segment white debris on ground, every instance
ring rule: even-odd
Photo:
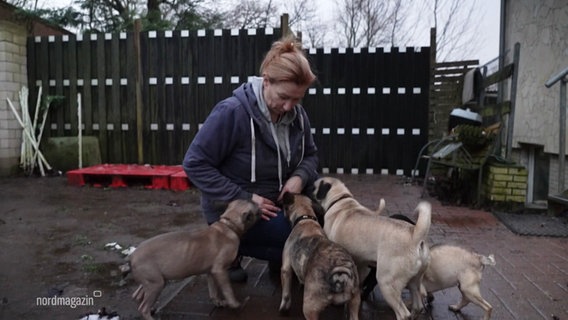
[[[104,245],[105,249],[108,249],[112,251],[119,251],[123,256],[127,256],[131,254],[136,248],[133,246],[131,246],[125,249],[119,244],[116,242],[111,242]]]
[[[95,313],[91,313],[87,314],[77,320],[120,320],[120,316],[116,312],[112,312],[108,313],[104,307]]]

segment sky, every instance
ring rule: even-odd
[[[499,38],[499,28],[500,0],[477,0],[476,12],[474,12],[474,16],[478,17],[478,26],[477,30],[480,38],[478,48],[472,53],[472,57],[467,57],[467,59],[479,59],[481,65],[498,56]],[[316,0],[321,4],[317,7],[322,8],[320,13],[323,21],[328,21],[332,22],[334,13],[333,10],[334,5],[329,4],[334,0]],[[40,0],[38,4],[41,7],[63,7],[71,5],[74,0]],[[413,44],[414,47],[425,46],[430,46],[429,31],[428,27],[426,27],[427,32],[419,36]],[[473,0],[462,0],[465,2]]]

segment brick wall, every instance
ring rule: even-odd
[[[16,24],[4,20],[0,20],[0,176],[4,176],[16,173],[18,169],[22,132],[21,128],[7,102],[7,97],[11,100],[18,112],[21,112],[20,107],[18,94],[23,85],[27,85],[26,42],[27,33],[25,28]]]
[[[487,200],[494,202],[510,202],[525,203],[526,199],[528,171],[524,167],[516,165],[490,165],[484,178],[485,196]]]

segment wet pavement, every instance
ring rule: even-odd
[[[481,285],[482,296],[493,306],[492,319],[506,320],[511,319],[525,319],[568,320],[568,238],[520,236],[513,233],[490,212],[463,207],[443,206],[435,198],[427,198],[433,205],[432,226],[430,232],[430,243],[447,243],[459,245],[485,255],[494,254],[497,264],[485,268]],[[246,284],[235,284],[234,289],[239,299],[250,298],[245,306],[237,311],[213,307],[208,298],[206,281],[203,276],[195,277],[183,286],[169,285],[167,289],[174,297],[158,314],[161,319],[214,319],[218,320],[233,319],[303,319],[301,310],[302,300],[302,289],[296,282],[292,299],[292,309],[286,317],[278,314],[281,295],[279,275],[271,275],[265,262],[245,257],[244,265],[249,277]],[[414,218],[412,212],[421,199],[421,186],[395,176],[368,176],[336,175],[346,184],[361,203],[372,209],[376,208],[381,197],[386,200],[386,214],[404,214]],[[459,314],[448,310],[448,305],[458,303],[461,297],[457,287],[435,292],[431,310],[420,316],[420,319],[482,319],[483,311],[477,305],[469,304]],[[361,304],[360,319],[395,319],[394,313],[384,301],[376,288],[371,298]],[[341,307],[328,307],[319,319],[347,319]],[[177,295],[172,292],[176,289],[182,290]],[[409,298],[405,292],[402,298]]]

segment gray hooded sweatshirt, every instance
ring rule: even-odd
[[[202,198],[202,207],[208,223],[216,222],[222,212],[216,203],[240,199],[251,199],[254,192],[275,202],[286,180],[294,175],[300,176],[305,186],[311,186],[317,177],[318,162],[317,151],[311,132],[309,120],[305,111],[301,105],[296,105],[294,109],[282,116],[278,123],[274,124],[270,120],[268,109],[262,95],[262,78],[255,77],[233,91],[233,96],[223,100],[215,106],[187,150],[183,163],[183,167],[192,184],[201,190]]]

